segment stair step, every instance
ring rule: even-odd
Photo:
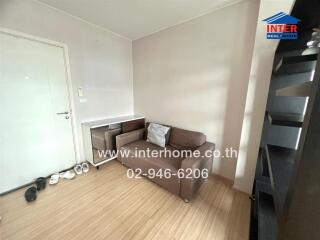
[[[276,90],[276,96],[284,96],[301,97],[306,97],[310,95],[311,89],[313,85],[313,82],[311,81],[300,84],[298,84],[283,88]]]
[[[302,127],[304,116],[303,114],[290,113],[278,112],[269,112],[268,110],[267,114],[270,124],[275,125],[291,127]]]
[[[317,63],[318,54],[309,54],[305,55],[293,56],[286,57],[282,57],[278,62],[274,64],[274,72],[277,74],[293,74],[297,73],[310,72],[314,70],[315,69],[316,61]]]

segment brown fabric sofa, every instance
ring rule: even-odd
[[[164,149],[163,148],[146,141],[146,129],[139,129],[116,136],[116,141],[117,149],[129,153],[125,156],[118,155],[118,159],[121,163],[134,170],[141,169],[143,175],[147,175],[149,169],[153,168],[155,171],[168,169],[171,173],[170,178],[159,177],[149,178],[151,180],[169,191],[182,197],[187,202],[191,201],[205,179],[201,177],[199,178],[180,178],[177,176],[179,169],[185,170],[189,168],[193,170],[198,169],[200,170],[207,169],[209,174],[211,173],[213,157],[204,157],[204,153],[207,151],[213,151],[215,146],[213,143],[206,142],[206,137],[203,133],[184,130],[179,128],[171,127],[166,137],[166,147],[167,151],[176,151],[189,150],[193,151],[197,149],[200,153],[201,157],[188,156],[186,157],[181,156],[177,157],[169,156],[161,156],[156,158],[149,156],[141,156],[137,157],[134,152],[137,150],[145,150],[149,149],[151,151]]]

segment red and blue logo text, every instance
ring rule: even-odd
[[[267,39],[276,39],[293,40],[298,39],[298,24],[300,20],[296,18],[282,12],[263,20],[267,23]]]

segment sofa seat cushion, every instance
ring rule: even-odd
[[[180,167],[182,162],[183,158],[167,157],[157,157],[157,158],[150,156],[135,156],[135,151],[144,150],[149,149],[151,153],[151,151],[165,149],[151,143],[149,143],[144,140],[139,140],[125,145],[120,149],[123,151],[127,151],[128,156],[122,157],[122,163],[127,166],[133,169],[141,169],[143,174],[148,174],[148,169],[154,169],[157,173],[161,168],[162,174],[165,169],[170,169],[171,173],[171,177],[169,178],[162,177],[157,176],[153,178],[149,177],[149,179],[156,183],[160,185],[172,193],[179,194],[180,190],[180,180],[176,174]],[[172,151],[177,150],[170,146],[166,146],[168,151]],[[147,177],[149,176],[143,175]]]
[[[144,140],[140,140],[128,144],[123,146],[121,150],[129,151],[130,153],[130,157],[134,157],[143,159],[147,161],[151,161],[153,164],[161,166],[164,168],[169,168],[173,170],[177,170],[181,167],[181,163],[183,159],[182,157],[164,156],[163,155],[159,157],[145,156],[142,155],[138,156],[134,156],[135,152],[136,151],[149,149],[151,156],[151,151],[156,151],[163,150],[164,148],[148,142]],[[180,151],[167,144],[166,148],[168,152],[169,151],[171,152],[176,151]]]
[[[206,142],[206,137],[203,133],[199,132],[191,131],[173,127],[171,130],[169,145],[177,149],[182,150],[195,150]]]

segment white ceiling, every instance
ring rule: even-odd
[[[105,28],[125,37],[134,40],[191,19],[205,14],[222,7],[241,1],[242,0],[38,0],[44,3],[87,21]]]

